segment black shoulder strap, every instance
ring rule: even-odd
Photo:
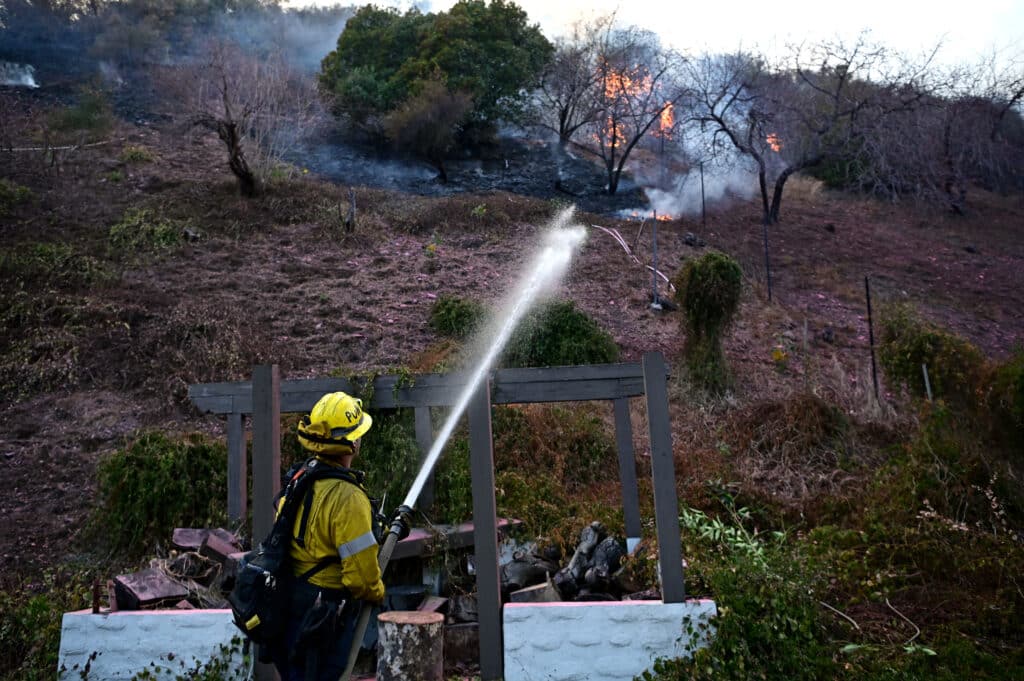
[[[313,483],[317,480],[331,478],[344,480],[354,485],[366,495],[366,491],[362,486],[363,475],[359,472],[350,469],[330,466],[318,461],[314,458],[307,461],[299,471],[292,479],[285,491],[285,507],[281,510],[280,518],[285,515],[286,510],[290,511],[293,521],[288,524],[289,530],[294,527],[294,519],[300,499],[303,506],[303,510],[297,535],[292,538],[300,546],[304,547],[308,520],[313,498],[311,492]]]

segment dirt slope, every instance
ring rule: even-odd
[[[222,151],[213,139],[184,144],[173,129],[123,123],[106,144],[68,153],[58,169],[44,166],[35,154],[0,152],[0,176],[32,189],[36,198],[0,217],[4,248],[39,240],[68,242],[87,252],[103,252],[107,230],[131,206],[147,205],[155,214],[188,221],[201,238],[157,258],[121,262],[122,275],[114,285],[85,288],[42,282],[25,289],[31,298],[73,297],[91,313],[75,337],[68,380],[30,397],[0,396],[0,517],[0,570],[29,570],[57,562],[93,504],[95,459],[141,427],[222,432],[217,420],[195,414],[180,399],[190,382],[246,379],[253,361],[277,361],[288,378],[323,375],[332,370],[365,371],[405,365],[427,371],[437,337],[427,325],[431,303],[444,293],[497,302],[511,284],[556,205],[549,200],[499,193],[427,199],[358,187],[359,222],[353,235],[340,234],[337,217],[348,190],[304,175],[251,202],[236,197]],[[738,381],[731,405],[751,404],[806,389],[826,390],[852,413],[862,409],[869,354],[863,277],[870,276],[874,300],[908,300],[996,357],[1005,356],[1024,336],[1024,202],[974,192],[970,215],[959,218],[835,195],[795,184],[783,207],[783,223],[771,228],[772,301],[768,303],[758,205],[744,201],[712,207],[706,223],[685,218],[658,224],[658,264],[670,276],[684,259],[715,247],[738,257],[748,275],[743,307],[726,349]],[[674,360],[683,344],[676,314],[651,310],[651,224],[583,213],[581,223],[619,229],[637,261],[605,232],[594,227],[561,291],[612,333],[628,361],[654,349]],[[703,409],[676,398],[672,406],[675,441],[684,475],[694,475],[691,451],[712,447]],[[155,152],[151,162],[130,164],[120,160],[126,145],[140,145]],[[5,317],[7,340],[28,332]],[[784,364],[771,357],[776,345],[788,353]],[[687,245],[689,232],[706,242],[704,247]]]

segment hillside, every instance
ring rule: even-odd
[[[0,503],[0,569],[4,574],[32,576],[65,560],[95,500],[95,463],[141,428],[222,434],[222,423],[193,411],[183,397],[190,382],[246,380],[254,363],[277,362],[286,378],[407,368],[429,373],[445,355],[444,341],[427,326],[432,303],[447,294],[494,303],[515,280],[520,264],[566,196],[532,197],[502,192],[424,197],[368,187],[354,187],[358,221],[350,234],[341,229],[350,189],[301,172],[276,182],[257,200],[238,197],[222,148],[214,137],[186,140],[171,124],[119,122],[99,144],[66,151],[52,164],[40,152],[0,150],[0,178],[29,191],[0,205],[3,297],[0,334],[0,475],[6,484]],[[1024,199],[972,191],[966,217],[831,193],[803,179],[788,189],[780,224],[770,228],[772,300],[768,302],[758,205],[740,199],[709,207],[706,226],[692,216],[658,223],[657,264],[670,277],[686,259],[716,248],[737,258],[744,270],[743,302],[725,349],[735,376],[735,389],[722,401],[695,396],[673,375],[671,414],[681,503],[708,506],[707,480],[726,479],[791,518],[856,497],[890,448],[904,441],[918,413],[902,392],[883,383],[881,406],[873,402],[864,279],[870,277],[873,306],[900,300],[914,305],[928,318],[971,341],[992,359],[1006,359],[1024,339]],[[594,227],[558,296],[570,299],[612,334],[627,361],[655,349],[675,363],[684,344],[678,314],[650,309],[651,275],[608,235]],[[759,459],[751,443],[787,417],[810,394],[839,407],[855,426],[848,467],[827,458]],[[33,147],[32,126],[49,104],[0,90],[14,146]],[[651,224],[600,213],[579,213],[580,223],[618,229],[644,265],[651,261]],[[912,605],[906,612],[919,623],[932,615]],[[688,232],[707,243],[696,247]]]

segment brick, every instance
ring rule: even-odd
[[[117,610],[134,610],[155,608],[170,603],[174,603],[188,596],[188,590],[183,586],[155,568],[148,568],[138,572],[114,577],[114,587]]]

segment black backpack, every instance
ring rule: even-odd
[[[313,483],[318,479],[337,478],[349,481],[361,489],[361,473],[347,469],[330,466],[311,458],[304,463],[290,479],[282,493],[284,502],[269,534],[254,550],[246,553],[239,564],[234,585],[227,599],[232,610],[234,623],[251,642],[263,646],[282,639],[290,596],[289,585],[293,579],[307,579],[327,566],[341,560],[337,555],[324,559],[302,575],[293,578],[290,556],[290,548],[295,520],[300,505],[305,504],[307,518],[312,499],[311,491]],[[304,531],[305,522],[296,541],[301,544]]]

